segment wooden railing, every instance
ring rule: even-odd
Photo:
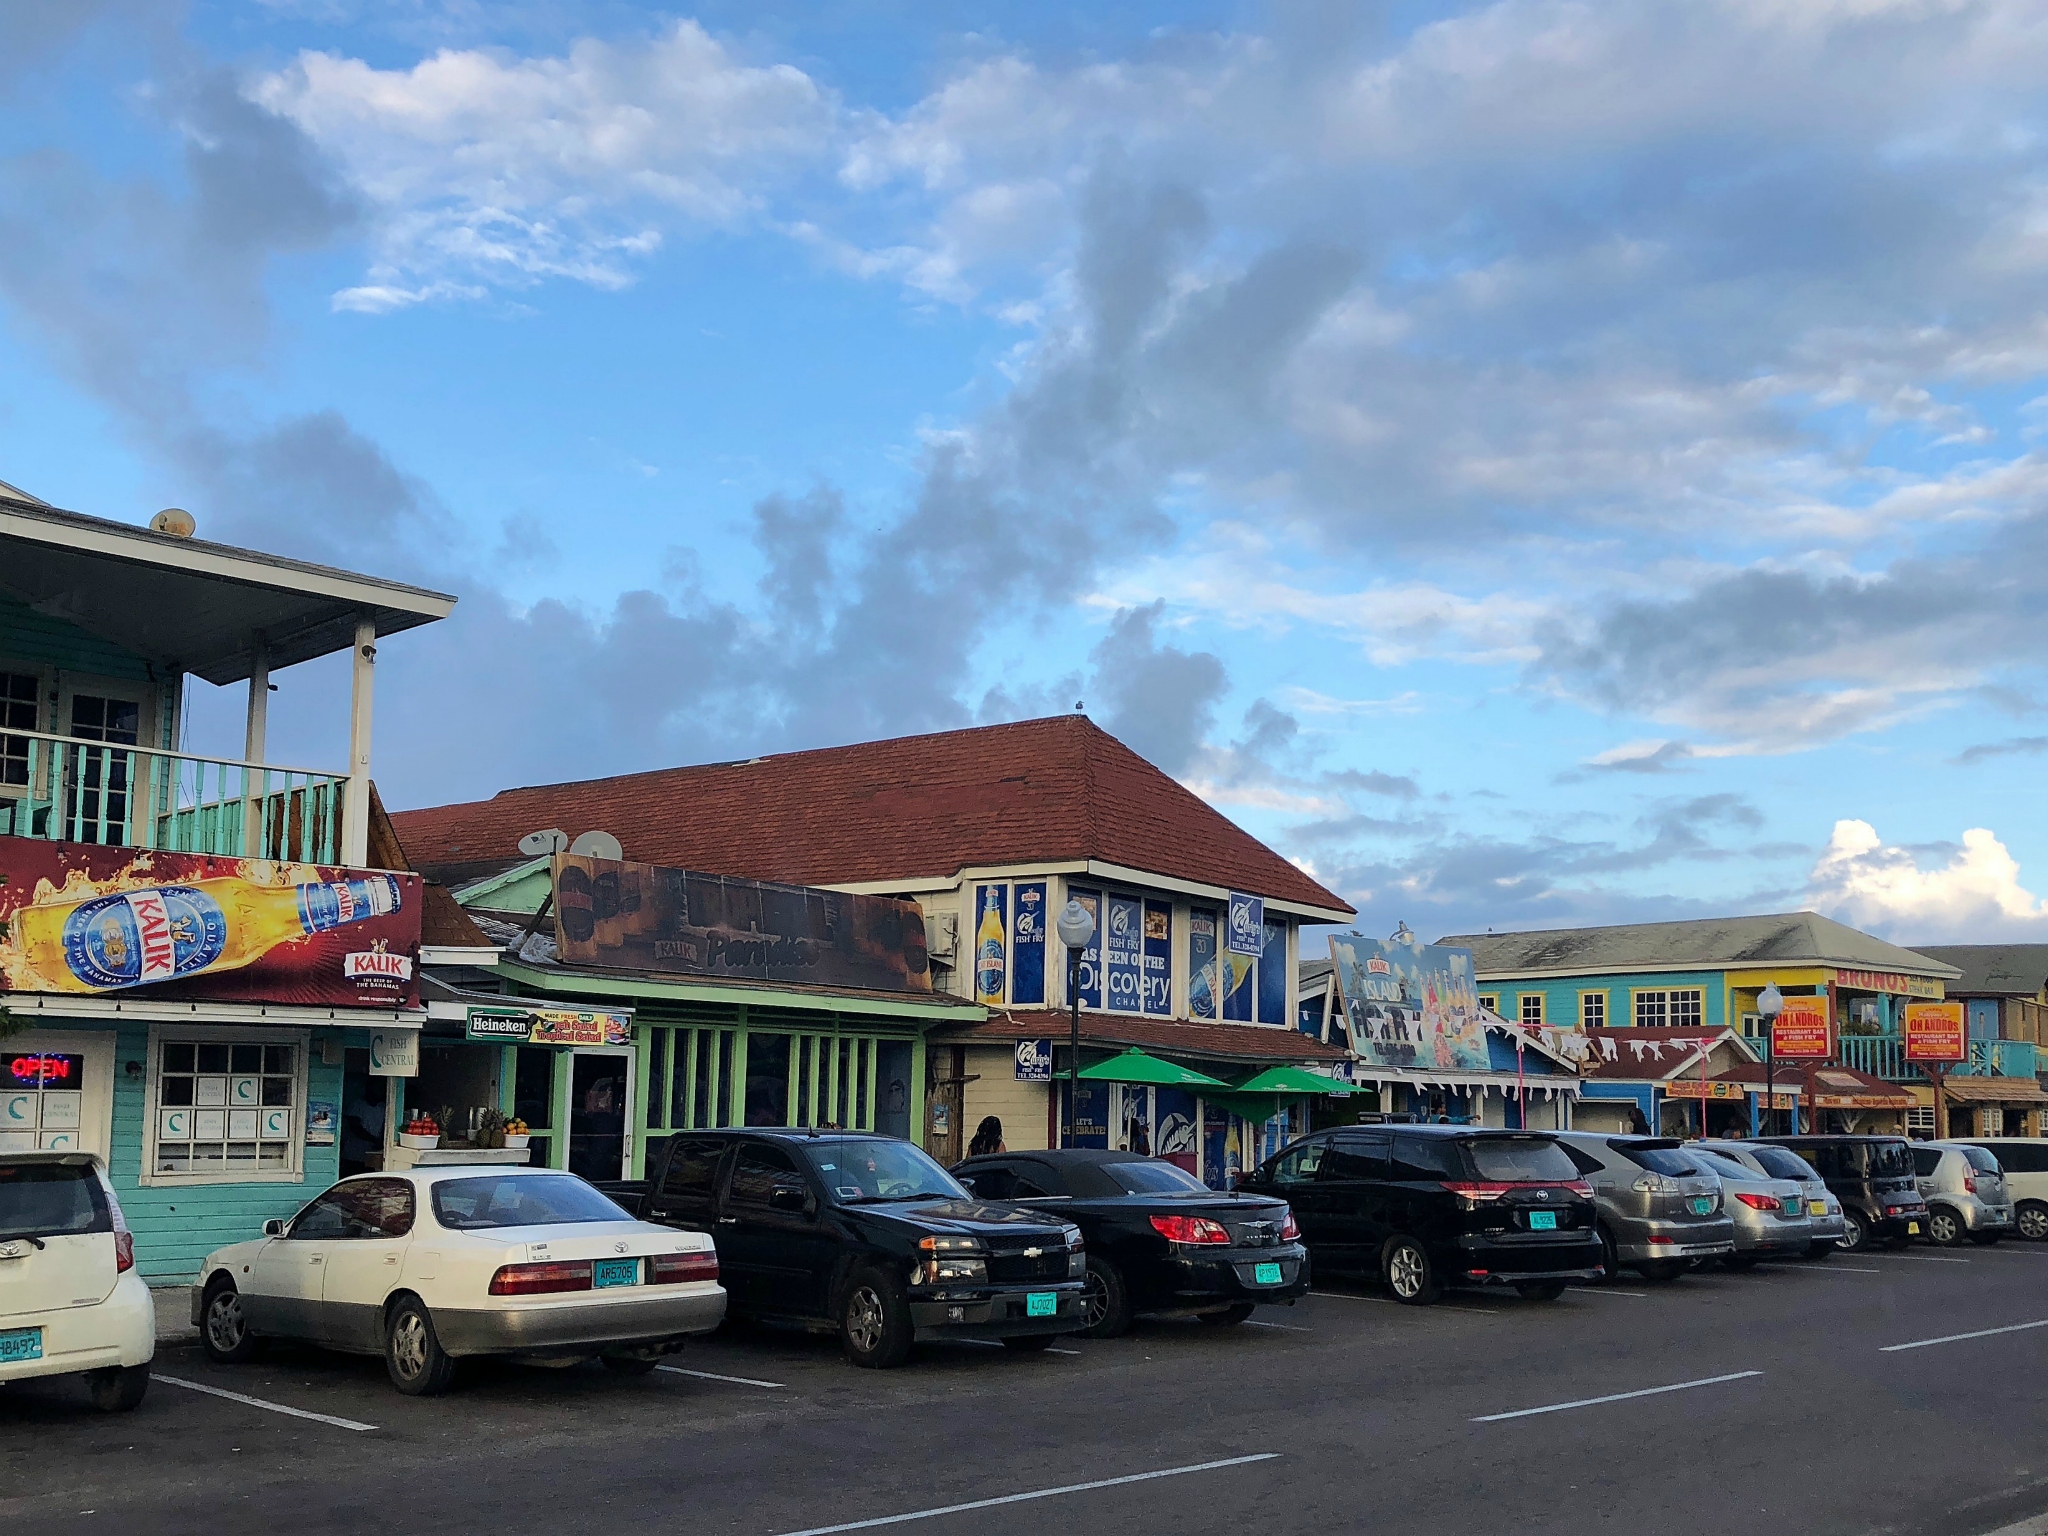
[[[345,775],[32,732],[0,732],[0,834],[146,849],[329,864],[340,863]]]

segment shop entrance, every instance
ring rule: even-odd
[[[618,1180],[629,1176],[630,1144],[627,1133],[627,1114],[632,1101],[632,1053],[629,1049],[581,1048],[571,1051],[570,1117],[567,1165],[569,1171],[590,1180]]]

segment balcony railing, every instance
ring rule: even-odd
[[[1890,1081],[1921,1082],[1926,1079],[1918,1064],[1906,1061],[1903,1036],[1895,1035],[1856,1036],[1844,1034],[1838,1037],[1837,1059],[1847,1066]],[[1954,1075],[2033,1077],[2037,1069],[2037,1048],[2032,1042],[1979,1039],[1970,1041],[1970,1058],[1950,1068]]]
[[[0,733],[0,835],[214,855],[329,864],[340,863],[344,775],[209,757],[157,748],[83,740],[35,732]]]

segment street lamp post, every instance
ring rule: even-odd
[[[1767,1134],[1769,1130],[1768,1117],[1774,1108],[1774,1030],[1775,1020],[1782,1010],[1784,998],[1774,981],[1768,983],[1758,997],[1758,1010],[1764,1022],[1765,1032],[1766,1097],[1764,1126]]]
[[[1078,1131],[1078,1088],[1080,1043],[1079,998],[1080,967],[1082,954],[1095,934],[1095,918],[1077,899],[1069,898],[1056,921],[1056,931],[1068,954],[1067,988],[1070,1008],[1069,1109],[1062,1146],[1072,1146]]]

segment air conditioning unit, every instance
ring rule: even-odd
[[[958,915],[950,913],[927,914],[925,919],[927,950],[932,961],[950,965],[957,956],[958,940]]]

